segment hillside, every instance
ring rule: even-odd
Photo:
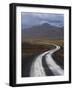
[[[63,39],[64,37],[64,27],[58,28],[60,27],[53,26],[47,23],[44,23],[44,24],[31,27],[32,28],[23,29],[22,32],[22,40],[25,39],[30,39],[28,38],[33,39],[33,38],[36,39],[42,38],[53,39]]]

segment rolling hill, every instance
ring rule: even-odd
[[[27,39],[39,39],[43,38],[52,39],[63,39],[64,37],[64,27],[60,27],[62,28],[54,26],[53,26],[47,23],[45,23],[40,25],[39,25],[31,27],[32,28],[23,29],[22,32],[22,40]]]

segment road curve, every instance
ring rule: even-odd
[[[42,59],[44,55],[45,57],[46,63],[48,67],[54,75],[63,75],[64,74],[64,70],[58,65],[56,63],[52,57],[52,54],[60,49],[60,46],[55,45],[53,45],[57,47],[56,48],[45,52],[37,56],[31,66],[30,71],[30,77],[37,77],[46,76],[45,70],[43,66],[42,65]]]

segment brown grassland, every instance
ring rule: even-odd
[[[56,53],[60,57],[63,59],[63,56],[64,56],[63,54],[64,54],[63,48],[64,48],[64,43],[63,40],[25,40],[24,42],[22,42],[22,55],[29,56],[30,55],[30,56],[35,54],[39,54],[52,49],[54,49],[56,47],[54,46],[56,44],[56,45],[59,45],[61,48],[58,53]],[[61,50],[61,52],[60,51]],[[53,45],[54,44],[54,45]]]
[[[31,40],[29,39],[22,42],[22,54],[28,55],[32,55],[36,53],[40,53],[44,52],[48,50],[50,50],[54,48],[56,47],[54,46],[55,44],[60,46],[63,47],[64,45],[64,44],[63,40],[44,40],[46,39],[39,40],[41,39],[37,40]]]

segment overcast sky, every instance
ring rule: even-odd
[[[44,23],[46,23],[56,26],[60,27],[64,26],[64,15],[62,14],[58,14],[44,13],[36,13],[26,12],[22,12],[21,15],[21,20],[22,28],[29,28],[35,25],[40,25]]]

